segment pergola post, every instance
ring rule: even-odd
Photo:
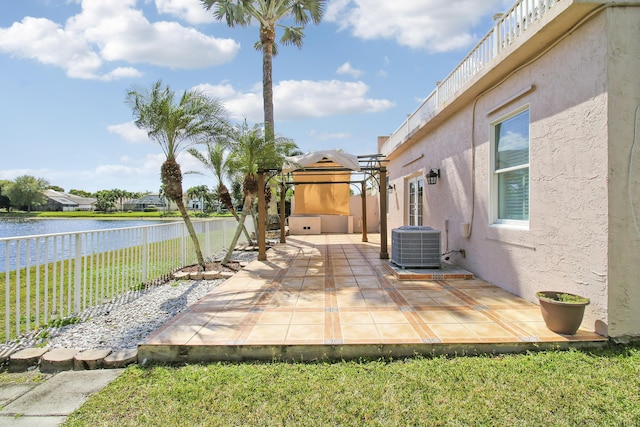
[[[380,172],[380,179],[379,181],[380,189],[379,193],[380,195],[380,259],[389,259],[387,237],[387,171],[385,166],[381,166],[379,170]]]
[[[362,242],[368,242],[367,231],[367,218],[366,187],[366,182],[362,180],[361,185],[362,208]]]
[[[281,177],[280,190],[280,210],[279,208],[280,216],[280,243],[286,243],[285,221],[285,217],[286,213],[285,210],[285,206],[286,186],[284,182],[284,173]]]
[[[258,261],[267,261],[266,250],[266,226],[267,212],[265,200],[265,187],[264,170],[260,169],[258,172],[258,222]]]

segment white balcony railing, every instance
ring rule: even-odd
[[[520,0],[506,13],[496,16],[494,27],[488,32],[462,61],[443,81],[437,83],[435,90],[430,93],[425,100],[387,140],[382,146],[380,150],[382,154],[388,155],[405,141],[411,134],[424,125],[435,116],[437,112],[448,104],[458,95],[460,89],[482,70],[507,47],[515,42],[520,35],[526,32],[533,23],[539,21],[559,0]]]
[[[0,289],[4,288],[4,304],[0,304],[0,342],[5,342],[24,333],[28,333],[48,324],[55,319],[63,319],[78,313],[85,309],[113,299],[126,292],[167,279],[174,270],[197,262],[193,245],[183,221],[166,224],[83,232],[61,233],[0,239],[0,258],[5,260],[0,267]],[[234,218],[193,222],[205,258],[219,252],[229,244],[237,223]]]

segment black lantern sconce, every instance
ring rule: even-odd
[[[430,185],[434,185],[438,182],[437,181],[440,176],[440,169],[430,169],[426,176],[427,182]]]
[[[387,188],[388,193],[393,193],[395,190],[395,184],[389,184]]]

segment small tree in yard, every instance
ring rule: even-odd
[[[95,193],[96,201],[95,206],[97,211],[106,212],[113,211],[116,206],[115,200],[115,196],[113,192],[109,190],[102,190]]]
[[[290,139],[281,137],[270,140],[265,139],[261,125],[257,124],[251,127],[245,122],[237,127],[230,143],[231,151],[230,158],[228,162],[230,169],[239,171],[244,174],[243,186],[244,203],[240,220],[228,251],[222,263],[228,263],[242,230],[247,215],[253,212],[254,199],[258,191],[258,185],[256,174],[259,168],[280,167],[286,155],[296,149],[297,145]]]
[[[239,222],[240,218],[235,209],[232,198],[224,182],[225,177],[231,178],[233,173],[228,166],[228,157],[225,152],[227,144],[220,141],[210,141],[206,143],[207,151],[206,155],[194,148],[189,148],[188,151],[191,155],[201,162],[205,168],[212,172],[215,178],[218,183],[217,188],[217,193],[219,200],[235,218]],[[248,242],[252,240],[243,223],[244,232]]]
[[[42,178],[37,178],[28,175],[24,175],[15,179],[14,183],[9,186],[5,191],[7,196],[11,201],[11,205],[19,208],[26,207],[29,212],[30,212],[33,206],[44,204],[46,200],[46,198],[42,192],[49,187],[48,181]]]
[[[227,128],[226,113],[220,102],[211,98],[200,92],[192,90],[185,91],[178,100],[171,89],[159,80],[148,89],[133,88],[128,91],[126,101],[131,106],[137,127],[147,131],[149,138],[159,143],[167,157],[161,167],[161,178],[162,186],[167,197],[176,203],[193,242],[198,262],[201,268],[206,268],[199,242],[183,201],[182,174],[177,158],[185,146],[206,140]]]

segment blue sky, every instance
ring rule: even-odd
[[[258,27],[229,28],[202,8],[200,0],[0,0],[0,179],[12,179],[24,174],[40,177],[65,189],[97,190],[118,188],[133,191],[158,191],[162,149],[133,125],[131,110],[124,102],[126,90],[133,86],[147,87],[160,78],[178,93],[196,87],[220,99],[235,120],[262,123],[262,55],[252,47],[258,36]],[[275,125],[276,133],[293,139],[304,152],[325,149],[341,149],[353,154],[375,154],[377,137],[393,133],[435,87],[435,83],[448,75],[492,25],[492,14],[508,9],[512,2],[501,0],[328,0],[321,25],[307,27],[303,49],[282,45],[273,65]],[[195,185],[214,185],[210,177],[188,174],[183,183],[185,189]],[[195,160],[185,153],[179,158],[183,171],[201,170]]]

